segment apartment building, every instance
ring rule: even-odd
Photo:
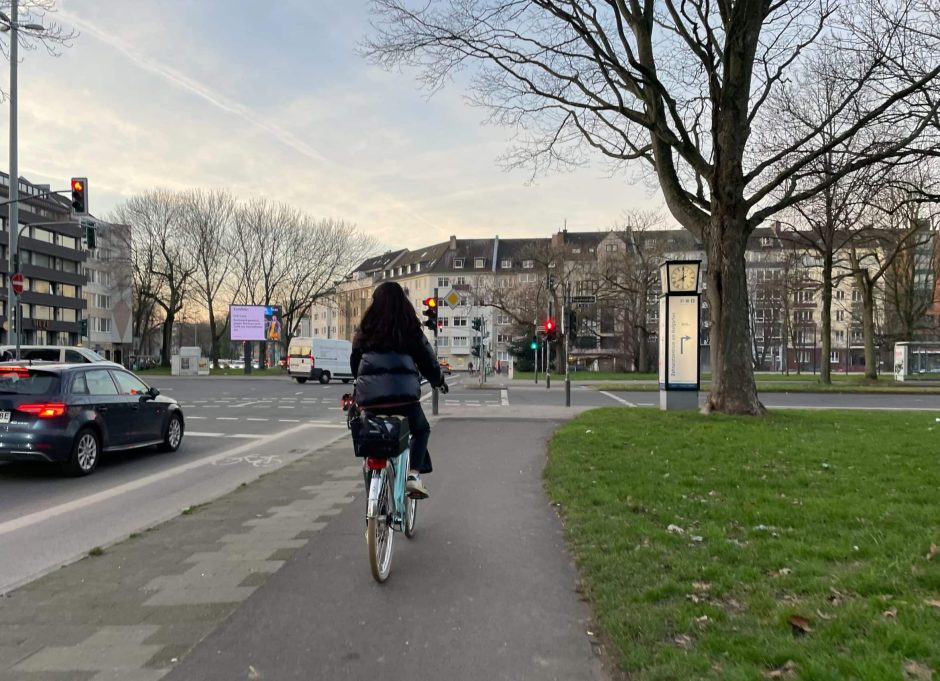
[[[54,344],[77,345],[80,338],[80,323],[86,306],[84,291],[87,281],[83,270],[87,255],[82,243],[82,229],[72,220],[69,201],[57,195],[48,195],[49,187],[33,184],[20,177],[19,182],[18,255],[20,270],[24,276],[24,291],[20,297],[21,330],[20,339],[21,344]],[[2,227],[0,234],[0,276],[4,343],[10,343],[8,292],[10,229],[7,204],[0,207]],[[0,173],[0,196],[9,197],[9,175]]]
[[[129,225],[115,224],[98,221],[96,225],[96,248],[89,250],[85,268],[87,283],[84,294],[87,305],[87,335],[84,341],[86,345],[112,361],[123,363],[128,360],[132,351],[133,335],[132,311],[133,301],[133,268],[131,246],[131,231]]]

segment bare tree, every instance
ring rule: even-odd
[[[337,281],[377,249],[377,242],[342,220],[325,219],[316,221],[302,215],[287,238],[291,245],[286,254],[289,259],[286,274],[275,293],[276,299],[282,306],[284,329],[282,336],[283,348],[287,349],[300,318],[308,313],[311,307],[332,292]]]
[[[177,315],[183,308],[191,289],[197,268],[191,236],[184,218],[184,203],[179,194],[166,190],[158,189],[131,198],[116,209],[112,222],[120,222],[131,226],[134,251],[135,281],[138,285],[138,294],[145,310],[147,303],[151,303],[162,311],[162,336],[161,365],[169,368],[173,327]]]
[[[194,299],[208,313],[208,326],[210,338],[210,358],[215,368],[219,367],[219,344],[228,327],[228,313],[227,306],[219,308],[219,296],[226,286],[234,287],[233,298],[243,280],[231,276],[235,270],[237,250],[234,220],[235,210],[235,201],[233,196],[225,190],[206,191],[194,190],[183,195],[183,216],[192,239],[196,269],[193,276],[192,285]],[[220,313],[223,323],[219,324]]]
[[[454,0],[413,5],[405,0],[376,0],[376,34],[365,44],[364,53],[383,66],[415,65],[428,88],[439,88],[459,69],[478,64],[472,86],[475,102],[491,109],[491,120],[524,131],[523,144],[506,157],[509,164],[529,163],[536,171],[586,162],[588,150],[603,154],[615,164],[639,161],[654,173],[672,215],[705,244],[706,255],[713,379],[705,410],[762,414],[751,364],[745,259],[748,234],[766,219],[868,165],[937,148],[936,117],[940,102],[933,91],[940,75],[937,3],[920,0],[845,0],[838,8],[824,0],[683,0],[564,1],[558,0]],[[811,71],[808,55],[824,52],[846,55],[839,74],[848,85],[834,108],[842,113],[829,144],[820,142],[819,126],[794,114],[782,126],[779,107],[764,107],[770,101],[786,101],[794,83]],[[802,182],[808,166],[838,143],[857,137],[867,141],[863,153],[817,181]]]
[[[78,32],[63,27],[50,18],[56,11],[56,0],[18,0],[17,9],[18,13],[17,22],[22,28],[16,31],[18,49],[29,51],[35,50],[41,46],[52,56],[60,56],[61,49],[71,47],[74,39],[78,37]],[[9,62],[11,45],[10,17],[12,6],[11,0],[0,0],[0,52]],[[42,30],[27,28],[29,26],[42,26]],[[0,90],[5,95],[9,94]]]

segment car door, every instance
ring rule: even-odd
[[[133,441],[134,416],[136,412],[132,409],[129,399],[120,395],[117,387],[107,368],[86,370],[84,374],[89,394],[91,407],[105,424],[109,436],[107,446],[112,447],[122,447]]]
[[[134,416],[134,428],[131,435],[133,443],[146,442],[152,442],[162,438],[163,417],[165,412],[165,405],[150,397],[148,386],[130,372],[113,369],[110,372],[118,388],[120,395],[130,400],[130,408]]]

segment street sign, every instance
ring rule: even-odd
[[[23,291],[24,287],[24,277],[22,273],[15,273],[11,278],[11,282],[13,290],[16,295],[20,295]]]
[[[580,295],[572,296],[570,300],[571,304],[592,304],[596,303],[596,295],[590,294],[592,295]]]
[[[451,309],[455,309],[458,305],[461,299],[459,295],[456,291],[451,290],[450,292],[442,297],[442,300],[448,304]]]

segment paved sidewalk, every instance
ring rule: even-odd
[[[397,534],[392,576],[384,586],[371,581],[363,535],[364,495],[360,468],[345,440],[313,453],[227,496],[32,583],[0,598],[0,678],[4,681],[201,681],[245,679],[477,679],[592,681],[606,678],[592,649],[590,612],[576,594],[576,574],[564,546],[561,524],[541,487],[545,445],[558,420],[443,419],[435,424],[431,442],[436,472],[427,478],[433,497],[419,504],[418,535],[412,542]]]

